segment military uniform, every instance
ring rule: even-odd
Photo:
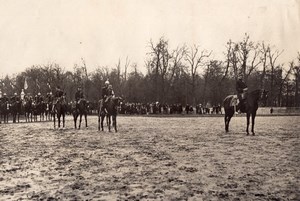
[[[15,96],[12,96],[10,100],[12,104],[13,103],[20,101],[20,99],[17,95],[13,95]]]
[[[9,98],[5,95],[1,98],[1,102],[4,103],[9,101]]]
[[[83,92],[81,90],[77,90],[79,91],[76,91],[75,96],[75,101],[78,102],[79,102],[79,100],[84,98]]]
[[[246,106],[246,102],[245,104],[247,93],[247,88],[248,90],[247,86],[240,77],[236,83],[236,89],[238,98],[240,102],[238,105],[238,110],[239,108],[241,112],[245,112]]]

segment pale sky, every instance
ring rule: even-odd
[[[119,57],[124,64],[127,55],[131,62],[136,62],[142,72],[145,72],[144,65],[144,60],[149,49],[148,44],[151,38],[155,43],[162,36],[168,39],[171,48],[184,44],[191,45],[195,44],[205,49],[213,51],[213,58],[222,59],[222,54],[225,50],[225,44],[230,39],[237,41],[243,38],[246,31],[253,41],[264,41],[276,46],[280,50],[284,49],[284,52],[280,58],[280,62],[287,63],[296,57],[300,47],[300,0],[174,0],[50,0],[0,0],[0,76],[11,75],[22,71],[35,64],[46,64],[50,62],[56,62],[67,70],[72,70],[75,63],[80,63],[81,58],[85,59],[89,72],[93,71],[97,66],[115,67]]]

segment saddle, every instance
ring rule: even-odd
[[[237,95],[233,95],[233,97],[230,102],[230,106],[237,106],[239,103],[240,102]]]

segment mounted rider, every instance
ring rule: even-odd
[[[64,97],[64,93],[60,88],[60,86],[57,86],[56,89],[54,96],[54,100],[52,108],[52,111],[54,111],[55,104],[59,101],[62,101]]]
[[[20,102],[20,97],[16,94],[18,93],[14,93],[14,94],[11,98],[10,100],[12,104],[13,103]]]
[[[54,98],[52,94],[52,92],[48,92],[46,96],[46,101],[49,105],[50,102],[52,105]]]
[[[237,96],[239,100],[239,102],[238,109],[239,107],[242,112],[245,108],[245,102],[247,97],[248,89],[247,85],[246,84],[243,79],[243,75],[242,77],[241,73],[238,77],[238,79],[236,83],[236,86]]]
[[[75,98],[76,106],[77,110],[79,108],[79,104],[82,99],[84,99],[84,96],[82,90],[80,86],[79,85],[75,94]]]
[[[110,98],[114,96],[114,94],[112,86],[109,82],[108,80],[105,81],[105,85],[102,89],[102,94],[103,106],[103,110],[107,113],[106,107],[107,109],[107,103]]]
[[[39,92],[36,98],[36,102],[37,104],[41,104],[44,100],[44,99],[40,92]]]

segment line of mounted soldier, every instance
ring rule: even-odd
[[[11,115],[13,123],[20,122],[20,115],[25,115],[25,122],[40,121],[51,121],[55,112],[55,105],[58,103],[63,103],[64,107],[65,114],[72,114],[78,111],[74,110],[81,110],[80,106],[83,102],[85,112],[89,113],[90,110],[94,109],[98,110],[97,106],[89,107],[92,105],[85,98],[82,91],[81,87],[79,86],[75,94],[75,101],[67,102],[65,94],[58,85],[53,95],[51,91],[47,93],[45,97],[40,93],[34,96],[30,94],[25,94],[23,89],[21,94],[14,93],[12,97],[8,97],[7,94],[0,91],[0,122],[8,123],[9,115]],[[109,98],[115,95],[114,94],[112,87],[109,83],[110,82],[106,80],[105,85],[102,89],[102,93],[103,105],[101,108],[106,113],[106,105]]]

